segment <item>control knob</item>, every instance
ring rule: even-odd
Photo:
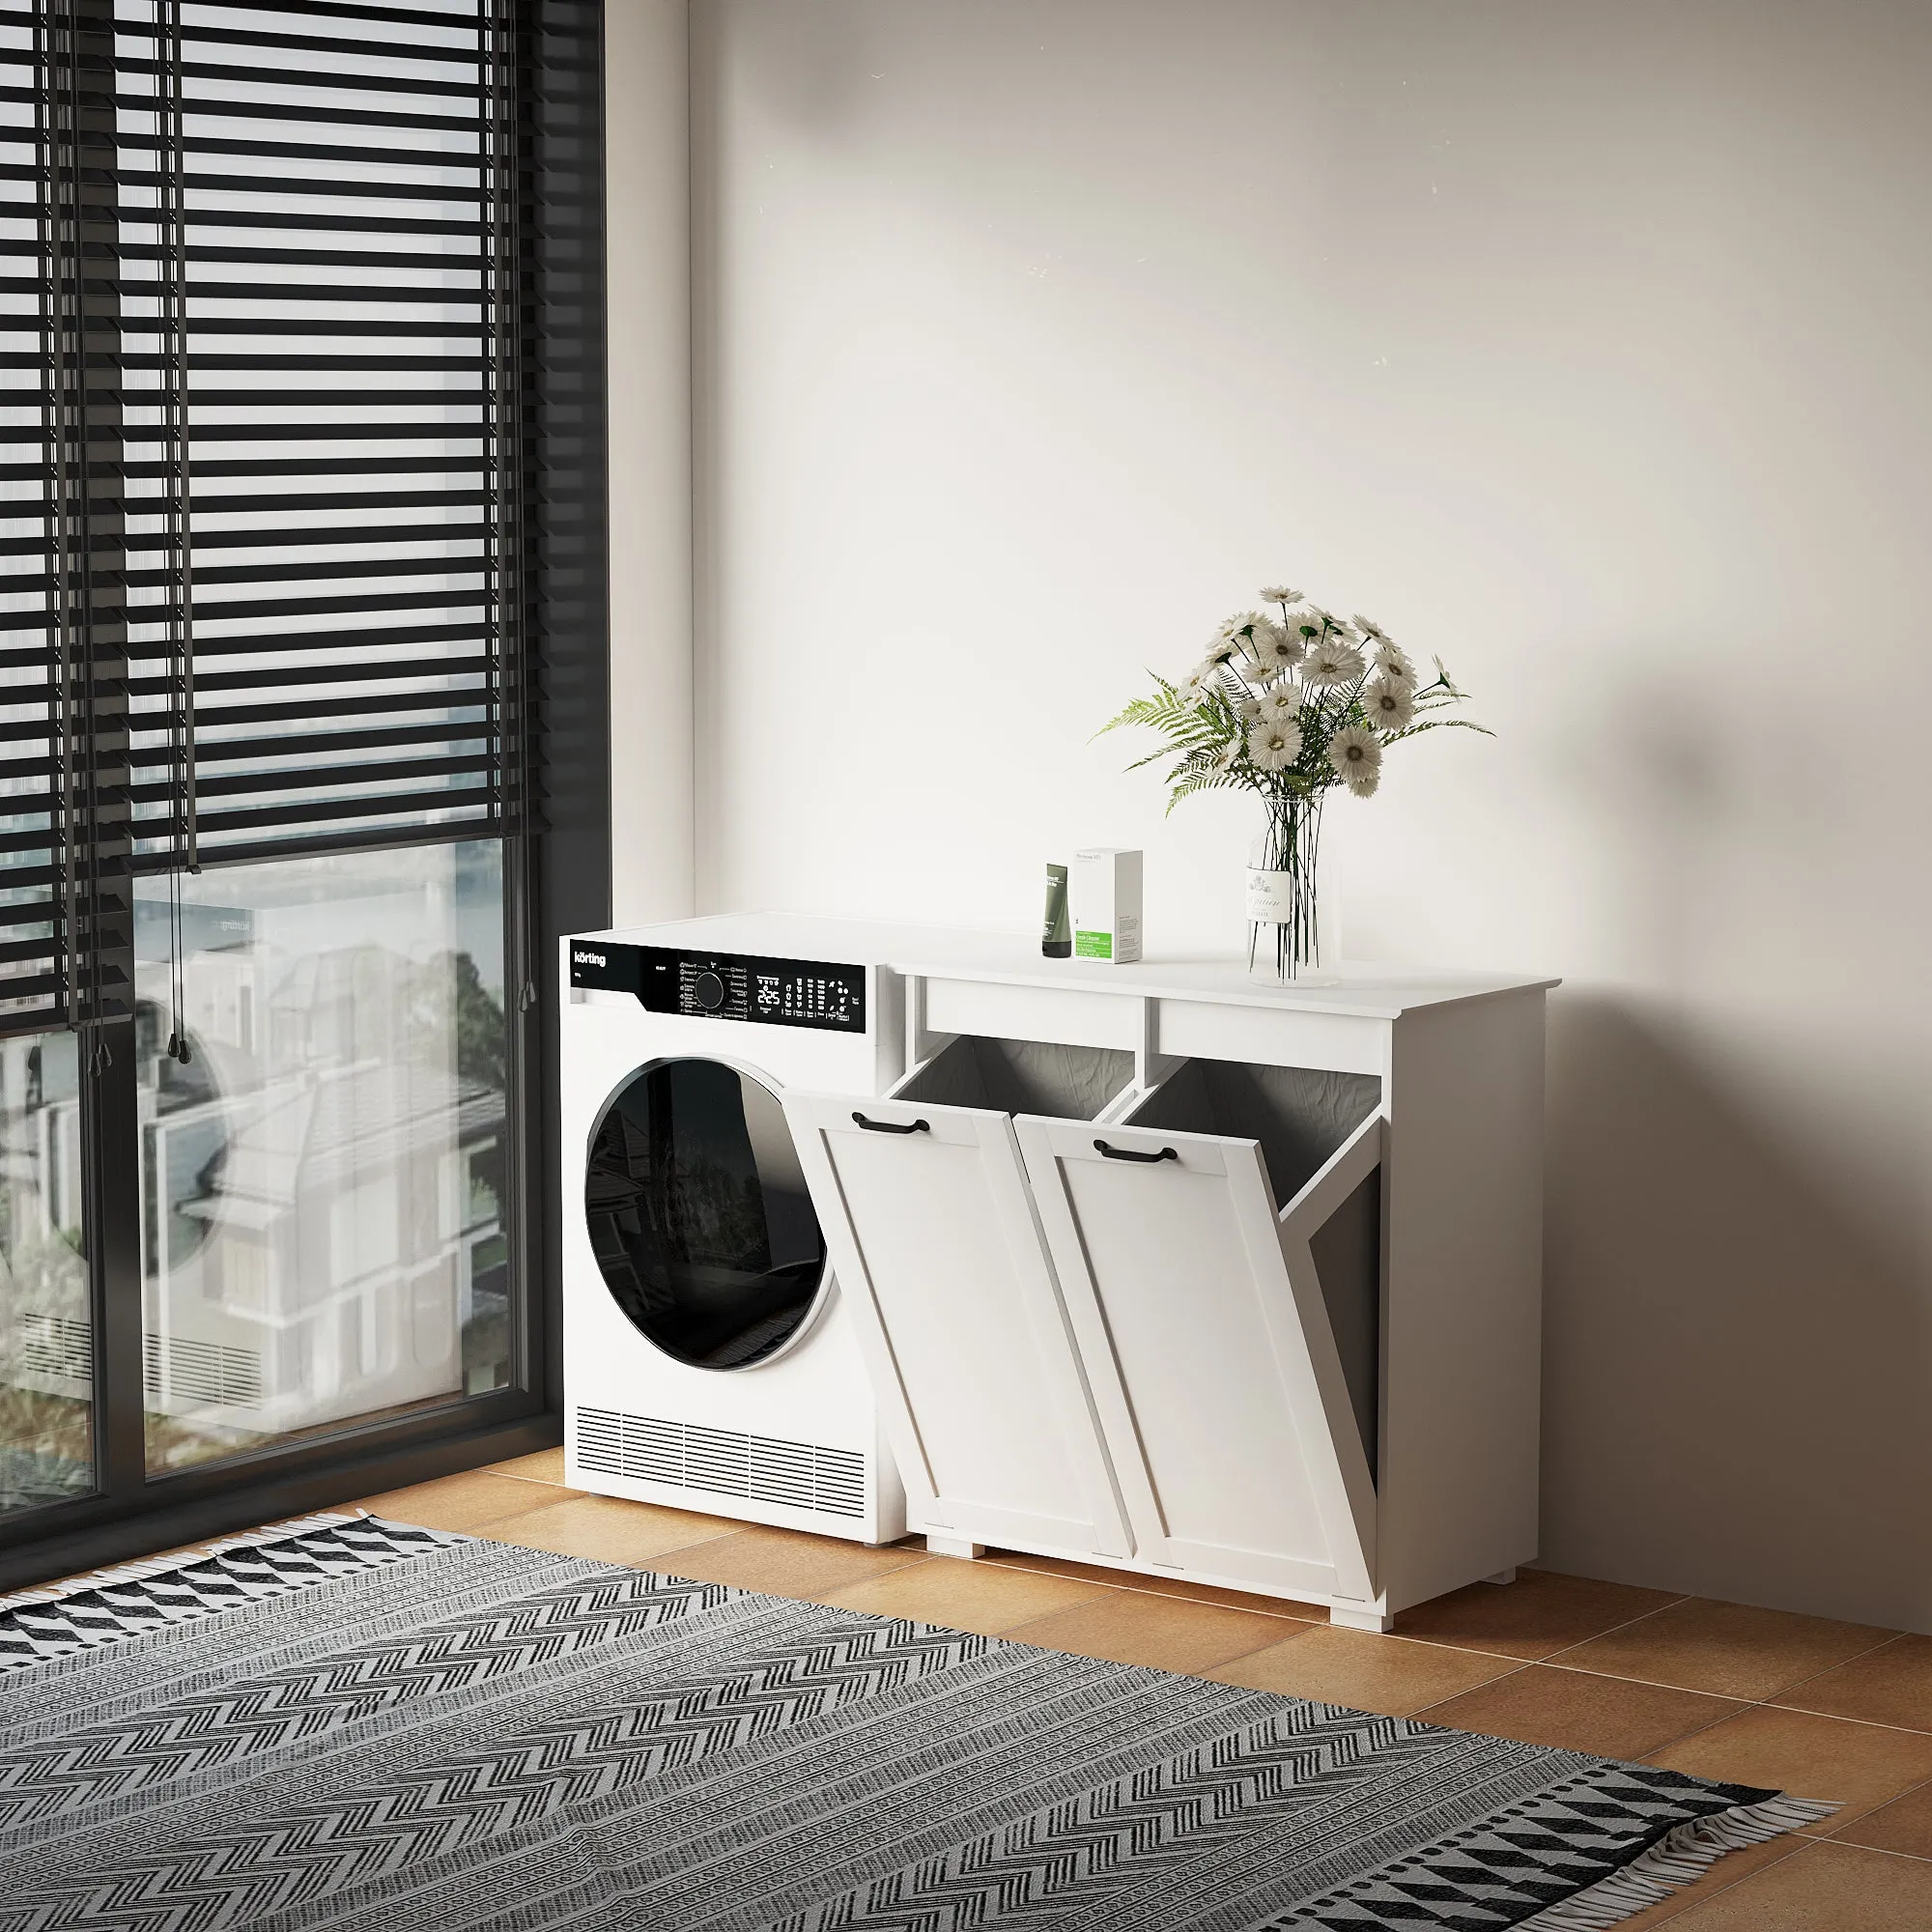
[[[724,1006],[725,998],[725,985],[720,975],[714,971],[702,970],[694,977],[691,991],[694,1004],[705,1011],[716,1011]]]

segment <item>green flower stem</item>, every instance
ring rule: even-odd
[[[1281,784],[1264,792],[1266,815],[1263,868],[1289,875],[1289,918],[1274,924],[1274,964],[1277,977],[1287,980],[1319,962],[1317,878],[1321,811],[1326,787],[1300,794]],[[1250,923],[1249,966],[1253,969],[1261,937],[1262,923]]]

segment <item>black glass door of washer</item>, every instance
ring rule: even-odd
[[[753,1367],[781,1348],[807,1319],[824,1279],[825,1246],[781,1106],[764,1085],[718,1062],[690,1059],[660,1063],[638,1071],[611,1101],[591,1140],[585,1186],[585,1209],[591,1244],[607,1286],[618,1307],[649,1341],[678,1361],[713,1371]]]

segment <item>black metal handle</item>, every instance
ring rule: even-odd
[[[902,1135],[930,1131],[929,1122],[922,1118],[910,1123],[901,1124],[870,1120],[861,1112],[855,1110],[851,1116],[855,1123],[864,1130]]]
[[[1170,1160],[1178,1161],[1179,1157],[1177,1150],[1171,1147],[1164,1148],[1154,1152],[1147,1152],[1113,1147],[1103,1140],[1097,1138],[1093,1145],[1106,1158],[1151,1164]]]

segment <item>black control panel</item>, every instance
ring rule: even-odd
[[[865,968],[849,964],[735,955],[575,940],[570,942],[570,983],[574,987],[629,992],[652,1012],[854,1033],[867,1027]]]

